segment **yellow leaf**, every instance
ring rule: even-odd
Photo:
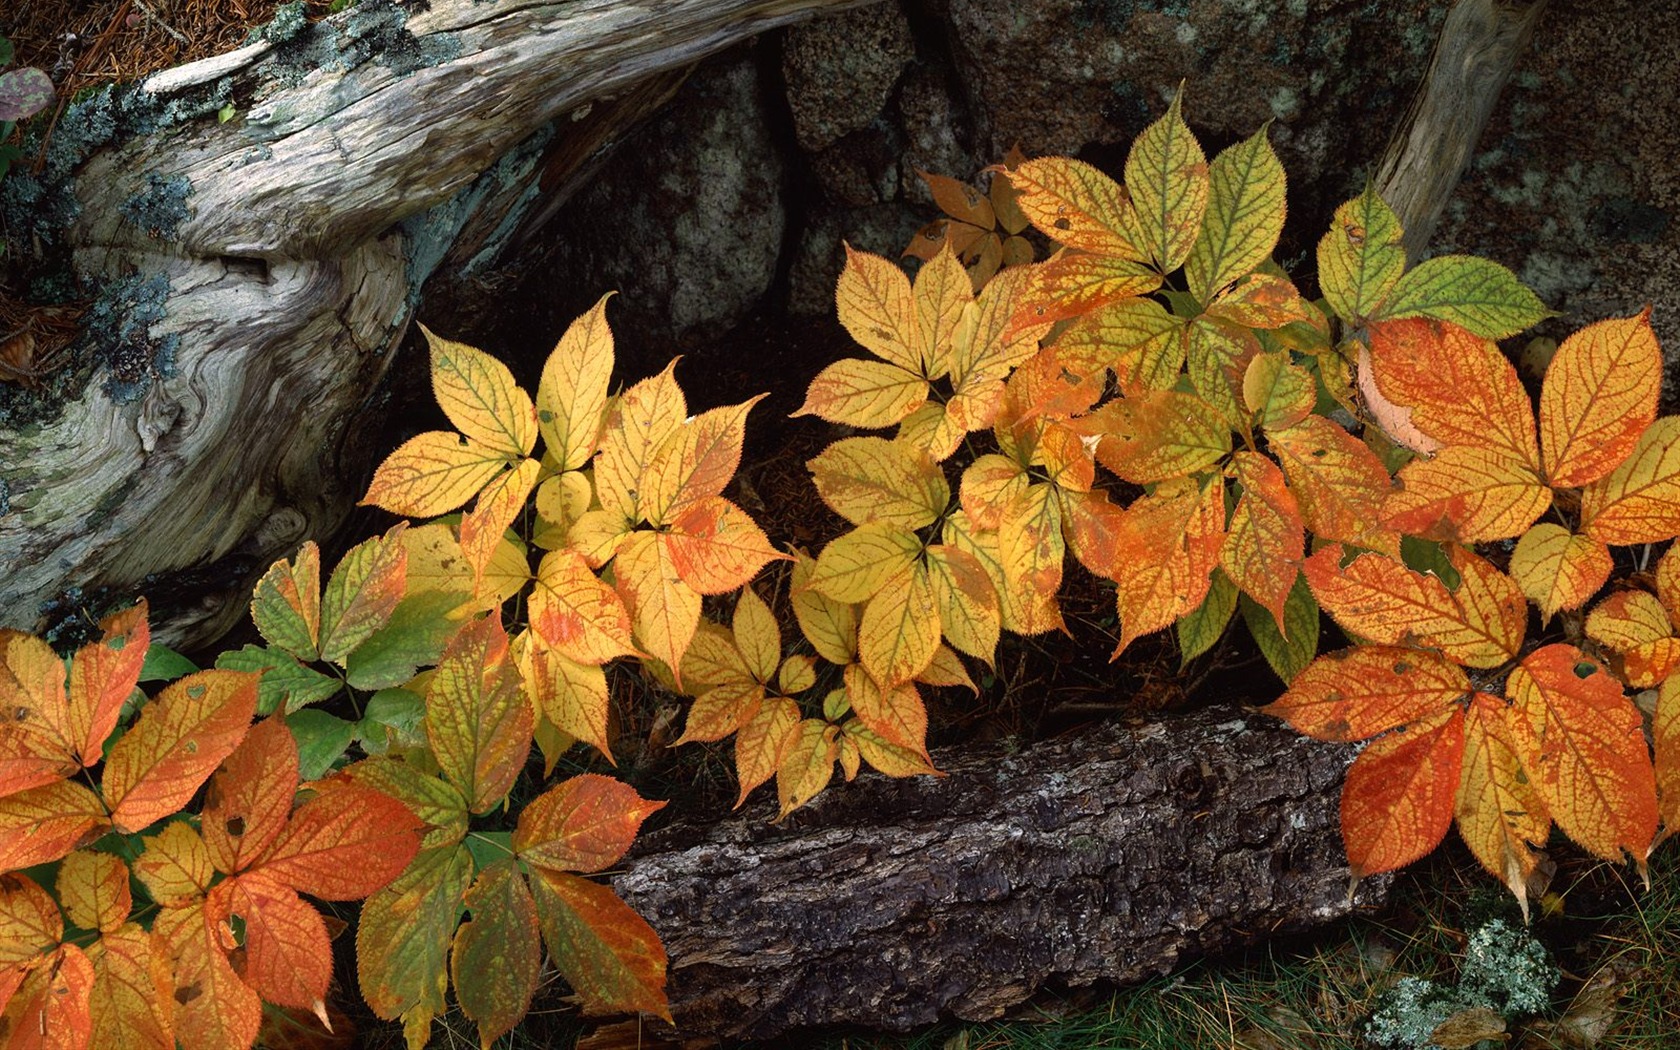
[[[951,381],[958,394],[971,390],[977,385],[1006,378],[1010,371],[1037,351],[1040,339],[1049,329],[1048,325],[1015,325],[1016,315],[1031,285],[1031,271],[1025,267],[1014,267],[999,274],[986,283],[971,309],[965,308],[963,321],[955,335],[956,343],[952,353]]]
[[[1430,459],[1413,461],[1402,468],[1397,480],[1400,485],[1383,501],[1382,524],[1412,535],[1467,544],[1520,536],[1551,505],[1552,492],[1527,463],[1484,448],[1449,445]]]
[[[548,553],[541,561],[529,602],[529,626],[548,647],[579,663],[598,666],[618,656],[635,653],[629,615],[620,597],[592,573],[580,554],[565,550]]]
[[[481,577],[504,533],[520,516],[541,471],[538,460],[525,458],[512,470],[499,476],[479,494],[473,510],[463,515],[460,525],[460,541],[462,550],[477,577]]]
[[[953,647],[991,665],[1000,633],[1001,621],[997,593],[983,566],[972,554],[949,545],[933,545],[928,548],[927,567],[943,634]]]
[[[1285,171],[1269,143],[1265,126],[1253,136],[1220,152],[1209,166],[1210,195],[1202,230],[1184,267],[1189,290],[1201,302],[1206,303],[1226,285],[1248,273],[1270,256],[1285,223]]]
[[[1508,704],[1501,698],[1478,692],[1473,695],[1465,718],[1465,748],[1455,816],[1461,838],[1488,871],[1503,881],[1516,897],[1526,919],[1528,913],[1526,887],[1541,858],[1536,850],[1545,844],[1552,820],[1543,796],[1522,767],[1510,726]]]
[[[991,400],[991,411],[972,400],[964,401],[958,408],[958,394],[947,404],[932,402],[923,404],[902,421],[894,437],[895,442],[923,451],[935,461],[943,461],[955,452],[970,429],[982,429],[995,414],[995,405],[1002,397],[1003,383],[991,383],[992,389],[977,395]],[[970,427],[972,420],[984,420]]]
[[[766,395],[760,395],[745,402],[704,412],[675,429],[649,458],[638,486],[640,512],[652,525],[663,526],[700,501],[720,495],[740,465],[747,412]]]
[[[1182,86],[1163,117],[1146,127],[1133,142],[1125,164],[1124,180],[1133,204],[1139,246],[1145,248],[1159,271],[1167,274],[1184,264],[1197,240],[1209,199],[1209,172],[1205,154],[1181,116]]]
[[[660,660],[678,674],[677,683],[681,687],[680,669],[683,655],[699,623],[702,600],[699,593],[682,580],[661,535],[639,530],[631,536],[620,549],[614,563],[616,586],[633,623],[635,636],[648,654]]]
[[[837,602],[861,603],[875,595],[891,576],[909,567],[920,553],[922,544],[915,534],[902,526],[889,523],[868,523],[828,543],[819,555],[807,585]]]
[[[578,553],[591,568],[599,568],[611,560],[621,545],[631,534],[634,523],[620,512],[598,508],[584,512],[572,525],[568,532],[565,548]]]
[[[739,808],[751,791],[771,778],[779,767],[798,730],[801,719],[799,708],[791,699],[773,697],[765,699],[756,714],[741,725],[736,735],[735,757],[740,794],[734,808]]]
[[[929,378],[938,378],[950,372],[957,330],[965,308],[974,302],[973,286],[968,274],[953,252],[948,247],[920,268],[915,278],[913,292],[916,323],[915,347],[921,373]]]
[[[801,693],[813,687],[816,681],[816,660],[807,654],[793,654],[784,659],[778,669],[776,679],[777,687],[783,694],[791,696]]]
[[[928,665],[939,645],[940,629],[939,614],[925,564],[918,561],[890,576],[864,606],[859,627],[860,661],[883,686],[894,686],[912,679]]]
[[[154,901],[167,908],[184,905],[207,892],[215,875],[208,848],[195,828],[185,821],[174,821],[165,825],[159,833],[143,837],[144,847],[134,866],[134,874]]]
[[[430,346],[432,383],[435,397],[448,418],[468,440],[512,459],[529,455],[537,439],[537,414],[528,394],[520,388],[505,365],[492,356],[467,345],[440,338],[422,325],[421,329]]]
[[[1304,529],[1295,496],[1289,489],[1281,471],[1272,461],[1256,452],[1240,451],[1233,455],[1236,476],[1243,490],[1230,519],[1227,535],[1220,551],[1220,564],[1233,582],[1272,614],[1281,631],[1285,631],[1283,607],[1299,571],[1304,545]]]
[[[548,450],[563,471],[581,470],[595,452],[606,405],[608,389],[614,362],[614,340],[605,316],[605,306],[612,293],[607,293],[592,308],[572,322],[546,360],[538,386],[536,402],[539,429]]]
[[[1200,489],[1193,483],[1165,484],[1130,504],[1115,531],[1116,601],[1122,634],[1113,656],[1117,656],[1137,637],[1165,628],[1200,606],[1207,594],[1225,537],[1224,485],[1218,481]]]
[[[779,626],[773,613],[753,589],[747,587],[742,589],[735,608],[731,626],[736,646],[748,670],[759,684],[764,684],[772,680],[781,661],[781,638]]]
[[[983,530],[996,530],[1000,525],[1005,509],[1026,492],[1032,480],[1024,467],[1011,458],[993,452],[978,456],[964,471],[960,485],[960,498],[964,512]]]
[[[979,691],[956,652],[949,647],[942,644],[938,648],[933,659],[923,671],[918,674],[913,681],[937,687],[959,687],[966,688],[973,694],[978,695]]]
[[[609,404],[601,437],[594,478],[597,498],[603,508],[633,523],[643,517],[638,498],[645,467],[655,451],[682,423],[688,415],[685,396],[672,375],[677,361],[673,359],[662,373],[638,382]]]
[[[855,604],[835,601],[808,585],[816,564],[814,560],[802,553],[797,554],[790,584],[790,602],[802,633],[821,657],[831,663],[842,666],[855,661],[857,650],[858,613]]]
[[[889,777],[906,777],[925,774],[940,775],[924,753],[891,742],[862,723],[860,719],[852,718],[843,725],[844,740],[852,742],[860,757],[878,771]]]
[[[608,724],[610,700],[604,673],[601,667],[578,662],[548,648],[539,640],[527,647],[519,664],[527,692],[536,711],[553,726],[573,738],[596,748],[610,762],[615,764],[608,740]]]
[[[1386,470],[1367,446],[1323,416],[1309,415],[1292,427],[1268,433],[1269,448],[1276,453],[1291,490],[1296,494],[1303,520],[1316,537],[1371,549],[1399,557],[1399,535],[1379,524],[1379,513],[1392,482]]]
[[[528,550],[522,541],[511,535],[504,535],[492,553],[475,595],[475,606],[486,610],[498,608],[515,595],[523,591],[533,578],[530,568]]]
[[[965,512],[958,511],[947,517],[942,530],[942,540],[946,544],[970,554],[981,564],[998,595],[1001,627],[1019,633],[1028,633],[1025,628],[1032,627],[1035,633],[1062,629],[1063,625],[1055,594],[1046,594],[1036,589],[1012,585],[1006,581],[1001,559],[1001,538],[998,530],[977,529]]]
[[[693,702],[686,717],[683,733],[671,746],[692,742],[711,742],[721,740],[736,732],[759,713],[766,696],[763,686],[753,682],[733,682],[708,689]]]
[[[1460,576],[1460,582],[1453,594],[1456,616],[1452,627],[1438,626],[1419,637],[1420,643],[1438,647],[1449,656],[1470,667],[1495,669],[1520,654],[1527,624],[1527,604],[1517,582],[1466,548],[1456,546],[1448,549],[1449,560]]]
[[[892,523],[917,530],[933,522],[948,508],[950,489],[936,461],[923,450],[904,443],[876,437],[856,437],[839,440],[806,463],[821,499],[836,513],[857,526],[870,522]]]
[[[778,820],[804,805],[822,791],[830,782],[839,748],[838,741],[839,728],[819,719],[804,719],[795,729],[776,775],[780,808]],[[965,272],[962,280],[967,283]]]
[[[1510,571],[1527,597],[1533,600],[1547,619],[1559,611],[1577,608],[1601,588],[1608,578],[1613,566],[1610,552],[1603,543],[1589,536],[1571,533],[1563,526],[1550,522],[1534,524],[1519,540],[1510,558]]]
[[[380,464],[360,505],[372,505],[399,515],[418,518],[434,517],[460,508],[509,464],[507,454],[441,430],[418,434],[397,448]]]
[[[85,929],[109,932],[121,926],[128,917],[132,906],[129,869],[122,859],[113,854],[88,850],[76,850],[60,862],[55,888],[65,913],[75,925]]]
[[[92,1023],[91,1050],[174,1050],[177,1044],[174,1032],[174,994],[172,967],[160,939],[133,922],[107,933],[87,949],[94,977],[89,1005]]]
[[[1025,216],[1046,235],[1071,248],[1143,262],[1147,257],[1127,231],[1135,226],[1134,210],[1125,190],[1110,177],[1085,162],[1059,157],[1047,157],[1024,162],[1008,172],[1009,183],[1019,194],[1016,202]]]
[[[1128,396],[1136,396],[1146,391],[1170,389],[1176,381],[1185,362],[1185,322],[1149,298],[1124,299],[1085,314],[1073,321],[1054,342],[1063,359],[1086,367],[1105,367],[1113,371],[1121,391]]]
[[[999,528],[998,555],[1005,583],[1017,596],[1017,608],[1034,618],[1025,619],[1014,628],[1019,633],[1030,635],[1060,629],[1063,620],[1054,600],[1060,589],[1064,568],[1065,542],[1061,526],[1061,512],[1054,487],[1046,483],[1035,483],[1006,506]]]
[[[1317,247],[1318,276],[1323,295],[1339,317],[1352,328],[1374,315],[1401,279],[1406,262],[1399,218],[1370,184],[1362,195],[1337,207],[1331,226]]]
[[[1647,592],[1630,590],[1613,593],[1598,603],[1586,618],[1587,636],[1619,655],[1622,661],[1622,677],[1633,688],[1651,688],[1666,680],[1680,660],[1680,638],[1675,638],[1667,613],[1657,598]]]
[[[1555,487],[1577,487],[1602,478],[1629,456],[1647,426],[1655,420],[1662,375],[1662,356],[1646,310],[1638,316],[1602,321],[1573,333],[1559,346],[1548,367],[1540,398],[1539,422],[1548,481]]]
[[[921,756],[926,756],[927,711],[913,683],[907,682],[884,688],[862,665],[854,664],[846,667],[843,674],[850,709],[863,724],[887,742],[907,749]]]
[[[1581,504],[1582,532],[1607,544],[1627,545],[1665,541],[1680,532],[1680,415],[1661,417],[1644,431],[1630,456],[1607,475],[1583,489]]]
[[[574,469],[549,477],[538,486],[534,506],[538,518],[533,526],[531,539],[534,545],[545,550],[556,550],[568,545],[571,527],[587,512],[594,498],[593,486],[588,474]]]
[[[727,593],[746,584],[769,562],[787,557],[776,551],[757,524],[740,508],[722,497],[712,496],[690,504],[671,522],[669,531],[659,536],[680,579],[702,595]]]
[[[922,361],[916,309],[909,280],[898,266],[881,256],[855,250],[845,244],[846,260],[836,290],[838,320],[858,343],[882,359],[910,372],[918,371]]]
[[[927,400],[929,389],[927,381],[919,375],[896,364],[858,359],[843,359],[826,367],[811,381],[804,404],[792,416],[815,415],[828,421],[869,429],[885,428],[903,420]]]

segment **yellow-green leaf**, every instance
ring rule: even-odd
[[[1209,172],[1205,154],[1181,116],[1182,88],[1163,117],[1146,127],[1133,142],[1125,164],[1124,178],[1133,206],[1139,246],[1144,248],[1162,274],[1183,266],[1199,236],[1209,197]]]
[[[800,553],[796,557],[790,585],[790,602],[802,633],[823,659],[842,667],[855,659],[857,651],[858,612],[855,604],[833,600],[808,584],[817,564],[807,555]]]
[[[581,996],[584,1014],[620,1013],[643,1011],[672,1020],[665,996],[667,957],[656,932],[608,888],[571,875],[537,868],[530,882],[549,955],[570,986]]]
[[[938,647],[941,627],[938,607],[925,564],[918,561],[888,577],[864,607],[859,628],[860,661],[873,677],[884,686],[895,686],[911,680],[927,666]]]
[[[446,416],[468,440],[510,458],[526,456],[532,451],[537,435],[537,414],[528,394],[516,384],[507,366],[492,356],[467,345],[443,339],[421,326],[430,347],[433,391]]]
[[[1322,292],[1335,313],[1351,326],[1356,326],[1375,314],[1401,280],[1406,261],[1399,218],[1369,183],[1362,195],[1337,207],[1329,230],[1317,247],[1318,276]]]
[[[831,509],[857,526],[872,522],[892,523],[916,530],[934,522],[946,509],[950,499],[950,489],[937,463],[924,451],[901,442],[866,436],[841,439],[806,463],[819,494]]]
[[[427,686],[425,723],[427,739],[445,778],[460,790],[472,812],[483,813],[502,802],[529,754],[533,721],[532,708],[523,695],[517,667],[508,660],[508,640],[498,618],[492,614],[464,627],[444,652]]]
[[[1526,288],[1510,270],[1490,260],[1470,256],[1450,255],[1426,259],[1401,277],[1374,316],[1385,319],[1430,317],[1454,323],[1488,339],[1504,339],[1545,319],[1550,313],[1530,289]]]
[[[472,857],[464,846],[424,850],[401,876],[361,904],[356,935],[357,971],[362,994],[374,1013],[387,1020],[403,1019],[411,1040],[417,1036],[423,1046],[432,1018],[445,1010],[448,981],[447,955],[474,872]]]
[[[1000,634],[1001,618],[997,593],[983,566],[972,554],[949,545],[931,545],[927,553],[927,568],[943,634],[953,647],[987,663],[992,663]]]
[[[319,652],[321,659],[341,664],[347,655],[387,622],[406,589],[407,552],[401,540],[407,522],[400,522],[381,536],[364,541],[347,552],[330,578],[321,599]]]
[[[563,471],[580,470],[595,452],[604,414],[614,358],[613,337],[604,315],[609,293],[570,324],[544,365],[536,397],[538,424],[545,446]]]
[[[1280,236],[1285,216],[1285,171],[1268,141],[1267,126],[1253,136],[1220,152],[1209,166],[1210,193],[1206,216],[1185,268],[1190,292],[1201,302],[1207,303],[1224,286],[1245,275],[1270,256]]]
[[[456,930],[452,945],[450,967],[461,1012],[476,1022],[482,1047],[489,1047],[525,1017],[535,991],[542,959],[536,905],[515,863],[508,858],[481,871],[464,898],[471,917]]]
[[[910,566],[921,550],[921,542],[914,533],[900,525],[883,522],[876,522],[863,525],[830,541],[819,555],[807,585],[837,602],[861,603],[874,596],[891,577]]]
[[[811,381],[804,404],[793,415],[815,415],[830,422],[870,429],[884,428],[902,421],[927,400],[929,389],[927,381],[918,374],[893,363],[860,359],[843,359],[826,367]]]
[[[259,633],[270,643],[304,660],[316,660],[320,612],[320,550],[313,540],[305,542],[291,561],[277,560],[257,583],[251,602],[251,614]]]
[[[1132,298],[1118,301],[1080,316],[1060,334],[1055,344],[1063,360],[1085,367],[1105,367],[1114,372],[1121,391],[1131,397],[1149,390],[1171,389],[1183,367],[1185,358],[1184,321],[1150,298]]]

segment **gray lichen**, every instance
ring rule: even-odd
[[[1471,934],[1459,971],[1457,983],[1450,987],[1425,978],[1406,976],[1390,988],[1367,1023],[1365,1038],[1379,1046],[1417,1050],[1435,1046],[1430,1036],[1445,1020],[1461,1011],[1478,1008],[1492,1010],[1508,1020],[1535,1014],[1547,1008],[1560,975],[1541,944],[1524,928],[1510,926],[1501,919],[1493,919]]]
[[[120,204],[119,209],[124,218],[156,239],[175,240],[180,224],[190,217],[191,212],[185,201],[193,192],[192,182],[184,176],[163,177],[155,173],[147,173],[147,189],[130,196]]]

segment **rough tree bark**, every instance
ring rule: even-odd
[[[669,991],[680,1034],[770,1038],[802,1026],[848,1023],[900,1030],[946,1017],[993,1018],[1047,982],[1137,981],[1204,955],[1330,920],[1384,899],[1387,877],[1364,879],[1353,896],[1339,829],[1338,787],[1355,749],[1310,741],[1269,717],[1221,706],[1181,718],[1133,725],[1108,724],[1012,753],[1004,744],[935,754],[948,777],[896,781],[872,775],[826,793],[779,828],[767,824],[769,805],[721,823],[677,826],[644,836],[614,888],[659,931],[671,958]]]
[[[210,642],[240,617],[252,575],[308,537],[331,533],[360,494],[352,486],[378,452],[354,449],[368,404],[417,303],[420,285],[461,239],[488,255],[541,198],[538,183],[563,186],[588,154],[577,145],[610,139],[670,85],[669,74],[750,35],[862,0],[494,0],[437,0],[413,16],[392,4],[361,5],[280,45],[266,42],[154,75],[120,109],[147,114],[146,132],[99,150],[73,173],[78,218],[61,235],[79,278],[150,290],[143,314],[132,301],[102,303],[142,332],[127,362],[102,357],[80,394],[47,419],[0,430],[0,626],[35,629],[41,604],[69,587],[153,596],[155,638],[178,646]],[[234,106],[235,119],[217,123],[220,98]],[[593,103],[611,103],[572,133]],[[208,114],[168,125],[171,111]],[[54,135],[67,140],[75,109]],[[167,343],[174,360],[152,356]]]

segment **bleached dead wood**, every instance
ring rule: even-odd
[[[165,277],[169,291],[148,338],[179,337],[171,374],[154,374],[143,396],[127,403],[111,396],[100,365],[79,395],[44,424],[0,430],[0,625],[34,629],[41,603],[71,586],[152,595],[159,639],[179,645],[211,640],[239,615],[252,574],[308,536],[329,533],[350,508],[377,450],[357,447],[358,432],[371,424],[365,409],[409,320],[421,285],[467,223],[485,212],[518,219],[547,163],[540,135],[574,166],[586,156],[566,157],[567,119],[756,33],[860,0],[434,0],[427,11],[409,16],[395,3],[363,3],[289,42],[261,45],[158,74],[142,89],[161,97],[214,91],[243,101],[226,124],[211,115],[124,141],[93,155],[75,174],[80,217],[65,235],[82,278]],[[133,217],[160,185],[185,189],[186,218],[164,232]]]

